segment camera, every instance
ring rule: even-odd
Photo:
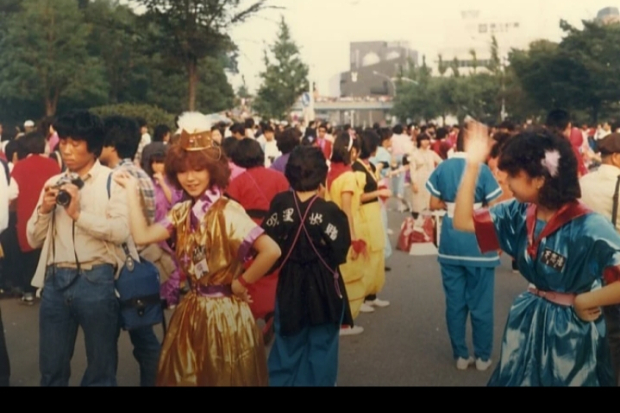
[[[72,175],[63,176],[54,186],[54,188],[60,188],[65,185],[70,184],[75,185],[79,189],[83,189],[84,183],[80,177],[76,174],[70,174]],[[68,192],[64,190],[60,190],[56,197],[56,201],[57,205],[64,207],[68,206],[71,202],[71,196]]]

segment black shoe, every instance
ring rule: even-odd
[[[512,271],[516,273],[517,272],[519,272],[518,268],[517,263],[514,259],[512,262]]]
[[[390,272],[391,270],[391,268],[386,266],[384,269],[386,272]]]

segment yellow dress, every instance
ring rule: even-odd
[[[353,249],[351,247],[347,256],[347,262],[341,265],[340,268],[349,300],[353,320],[359,315],[361,306],[366,296],[366,287],[363,279],[364,275],[364,269],[368,262],[361,256],[354,260],[352,257]],[[360,221],[360,199],[363,186],[360,186],[356,179],[356,173],[349,171],[342,174],[332,182],[330,187],[326,192],[326,200],[334,202],[342,210],[342,194],[348,192],[353,194],[351,207],[354,225],[357,237],[369,241],[358,234],[358,224]]]
[[[382,220],[381,211],[381,204],[378,199],[370,203],[361,204],[359,226],[356,220],[356,235],[366,241],[369,257],[365,262],[363,268],[364,274],[365,296],[378,294],[382,290],[385,283],[385,257],[384,253],[385,241],[385,231]],[[367,193],[376,191],[378,188],[378,181],[374,167],[357,160],[352,166],[355,173],[358,184]]]
[[[173,314],[162,347],[156,386],[268,386],[267,360],[262,334],[258,328],[248,304],[234,297],[230,290],[231,282],[243,272],[242,256],[248,252],[253,241],[262,233],[262,229],[251,220],[240,205],[223,197],[218,190],[206,193],[193,207],[191,201],[178,204],[172,209],[162,223],[172,233],[176,233],[176,253],[181,266],[191,284],[191,290],[180,302]],[[200,269],[205,261],[208,268],[205,274]]]

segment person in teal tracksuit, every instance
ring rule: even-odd
[[[438,166],[427,181],[426,187],[431,193],[431,209],[447,209],[441,229],[438,260],[441,267],[443,285],[446,298],[446,315],[447,325],[457,369],[464,370],[475,363],[478,370],[487,370],[491,363],[493,332],[494,270],[500,263],[498,252],[482,254],[479,249],[475,234],[458,231],[453,228],[452,221],[454,210],[454,204],[466,163],[464,148],[466,130],[462,130],[458,137],[455,155]],[[487,165],[481,165],[481,170],[477,183],[475,199],[475,209],[487,205],[491,205],[503,192]],[[465,335],[468,313],[471,317],[474,352],[475,358],[470,357]]]

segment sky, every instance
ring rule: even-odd
[[[558,22],[563,19],[580,28],[581,21],[594,19],[598,11],[607,6],[620,8],[620,1],[616,0],[270,0],[270,4],[284,8],[279,10],[265,10],[239,26],[233,27],[229,33],[240,49],[239,65],[240,75],[228,77],[235,90],[245,81],[250,92],[255,92],[260,85],[259,73],[264,70],[263,51],[276,41],[280,16],[284,17],[290,28],[292,38],[299,46],[302,60],[310,66],[312,79],[316,82],[321,95],[329,94],[329,81],[340,73],[349,70],[349,43],[357,41],[409,41],[412,49],[427,57],[427,61],[437,56],[438,50],[462,39],[458,27],[461,10],[481,10],[485,15],[501,18],[516,18],[536,30],[534,36],[559,42],[562,34]],[[244,0],[249,4],[253,0]]]

